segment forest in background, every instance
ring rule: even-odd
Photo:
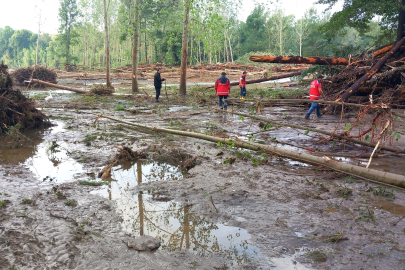
[[[247,63],[251,54],[319,56],[325,57],[329,56],[348,57],[373,46],[377,47],[395,40],[395,29],[386,26],[377,18],[367,23],[367,27],[361,32],[352,27],[347,26],[332,34],[324,29],[331,18],[330,13],[318,14],[315,9],[306,10],[304,18],[297,19],[292,15],[286,15],[284,11],[276,7],[269,9],[257,5],[244,23],[237,19],[237,10],[243,7],[243,2],[228,0],[195,0],[191,2],[188,39],[188,65],[211,64],[236,61],[240,63]],[[59,12],[60,28],[57,36],[44,33],[33,33],[27,30],[14,30],[7,26],[0,30],[0,55],[5,64],[15,68],[39,64],[51,67],[62,67],[66,64],[80,65],[87,68],[104,67],[106,59],[103,2],[98,0],[62,0]],[[158,1],[140,0],[137,10],[133,0],[109,0],[107,14],[110,36],[110,61],[112,67],[132,65],[132,54],[134,19],[135,10],[139,11],[138,63],[145,63],[149,64],[158,62],[177,66],[181,64],[183,23],[183,1],[167,0]]]

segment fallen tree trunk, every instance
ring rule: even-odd
[[[374,52],[373,57],[376,57],[389,51],[394,47],[394,44],[381,48],[381,49]]]
[[[313,101],[308,99],[272,99],[268,100],[260,100],[261,102],[270,103],[279,103],[277,102],[284,103],[282,102],[289,103],[313,103]],[[343,104],[344,106],[359,107],[366,107],[367,105],[352,103],[338,102],[332,101],[318,100],[315,102],[322,104],[336,105],[340,106]],[[395,112],[392,112],[393,115],[400,117],[405,117],[405,115],[402,115]],[[229,98],[226,100],[230,101],[237,100],[235,101],[240,101],[240,99],[238,98]],[[244,101],[250,101],[255,102],[259,101],[259,99],[255,100],[256,99],[247,99]],[[403,98],[405,99],[405,89],[400,92],[400,94],[404,96]]]
[[[305,99],[269,99],[265,100],[260,100],[260,101],[264,103],[313,103],[314,101],[315,100]],[[316,102],[322,104],[337,105],[341,106],[342,104],[346,106],[359,107],[364,107],[368,105],[366,105],[351,103],[346,103],[331,101],[320,100],[316,100]],[[248,101],[256,102],[259,101],[258,99],[246,99],[245,102]],[[230,101],[235,100],[239,101],[241,99],[237,98],[229,98],[226,100]]]
[[[322,165],[349,174],[367,178],[375,181],[405,188],[405,176],[389,173],[348,164],[343,163],[327,158],[323,158],[299,152],[281,148],[274,146],[239,140],[232,140],[232,144],[239,147],[256,151],[264,151],[299,161],[322,166]],[[125,124],[138,127],[144,128],[149,130],[184,136],[196,138],[218,143],[229,144],[229,139],[216,137],[203,134],[167,129],[135,123],[125,121],[108,116],[99,114],[98,116]]]
[[[349,88],[342,93],[335,101],[338,102],[347,100],[350,96],[352,96],[355,92],[361,85],[372,77],[373,77],[376,72],[381,68],[392,55],[398,51],[401,46],[405,43],[405,37],[398,42],[396,44],[386,55],[382,58],[365,74],[358,80]],[[332,106],[328,106],[325,110],[330,112],[334,111]]]
[[[342,139],[358,144],[375,148],[376,144],[371,143],[352,138],[350,138],[346,136],[339,135],[334,133],[322,130],[307,127],[293,124],[287,124],[272,120],[262,117],[255,115],[236,112],[224,111],[219,109],[213,108],[213,109],[221,112],[225,112],[252,118],[276,125],[287,127],[297,128],[297,129],[309,131],[327,135]],[[405,153],[405,150],[400,149],[391,147],[383,146],[379,147],[381,149],[397,153]]]
[[[30,83],[38,83],[49,86],[65,90],[72,91],[80,93],[89,93],[89,91],[84,90],[76,88],[74,88],[66,86],[62,86],[60,85],[54,84],[40,80],[35,79],[31,79]]]
[[[246,81],[246,84],[250,84],[257,83],[274,80],[286,78],[297,76],[302,75],[300,74],[304,71],[301,70],[301,71],[294,72],[280,75],[274,76],[258,79]],[[239,85],[239,82],[231,82],[230,85],[233,86]],[[214,87],[214,85],[212,86],[210,86],[202,88],[200,89],[209,89]]]
[[[255,62],[278,63],[302,64],[306,64],[327,65],[348,65],[349,63],[348,59],[344,58],[335,58],[337,57],[325,58],[316,56],[312,57],[289,56],[286,57],[280,56],[258,55],[251,55],[248,60]]]

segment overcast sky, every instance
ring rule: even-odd
[[[59,0],[1,0],[1,8],[2,12],[0,18],[0,28],[3,28],[8,25],[9,26],[16,30],[21,29],[27,29],[33,32],[38,32],[38,20],[40,11],[41,9],[41,19],[42,23],[41,30],[42,33],[56,34],[58,29],[59,23],[58,18]],[[299,18],[303,16],[304,12],[313,6],[316,0],[280,0],[279,5],[284,11],[286,15],[292,14]],[[266,5],[270,8],[274,8],[274,5],[269,4],[269,1],[261,0],[243,0],[240,10],[239,19],[245,21],[254,8],[255,4],[262,3]],[[327,6],[315,5],[320,14]],[[341,6],[340,5],[332,11],[340,10]]]

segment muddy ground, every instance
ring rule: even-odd
[[[247,151],[200,140],[153,132],[120,124],[103,118],[96,120],[94,113],[103,113],[127,121],[224,137],[247,139],[251,136],[257,142],[272,144],[276,139],[281,147],[302,151],[299,147],[313,148],[319,151],[336,153],[337,159],[364,167],[368,160],[342,157],[362,152],[369,153],[373,150],[342,142],[314,144],[320,139],[313,134],[287,128],[270,128],[267,132],[259,127],[259,122],[229,114],[216,113],[210,109],[216,100],[212,92],[203,93],[208,103],[204,103],[192,93],[185,99],[179,98],[173,90],[175,86],[169,89],[169,100],[162,97],[160,103],[154,103],[151,97],[126,95],[130,87],[121,84],[119,94],[112,97],[96,97],[70,93],[66,91],[54,91],[51,104],[45,103],[46,89],[24,92],[36,99],[39,107],[49,116],[54,125],[50,129],[25,132],[19,137],[1,136],[0,157],[0,250],[0,269],[401,269],[405,268],[405,192],[401,189],[384,187],[321,167],[307,164],[266,153]],[[302,118],[308,107],[303,105],[264,107],[261,116],[327,130],[334,130],[341,117],[330,115],[305,122]],[[98,172],[112,161],[120,150],[113,146],[126,146],[145,155],[142,159],[130,161],[120,160],[114,165],[111,176],[103,181],[97,177]],[[405,174],[405,161],[401,155],[373,159],[372,168],[400,174]],[[132,248],[132,242],[141,235],[149,235],[161,240],[161,247],[155,251],[138,251]],[[233,111],[250,112],[255,104],[234,102]],[[248,91],[248,98],[275,90],[264,84],[256,91]],[[404,121],[398,119],[396,126],[398,132],[404,134]],[[345,114],[344,123],[353,123],[355,113]],[[189,169],[182,166],[195,158],[194,167]],[[403,137],[395,144],[400,148],[405,149],[405,143]],[[81,185],[83,181],[104,184],[100,186]],[[150,85],[145,82],[144,87],[152,94]],[[64,81],[69,85],[81,85],[77,82]]]

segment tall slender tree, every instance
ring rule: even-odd
[[[108,19],[107,15],[108,13],[108,9],[107,5],[106,0],[103,0],[104,16],[104,23],[105,35],[105,39],[106,59],[106,86],[110,88],[112,85],[111,86],[110,75],[110,47],[109,38]],[[109,0],[109,4],[110,2],[110,0]]]
[[[68,65],[70,64],[71,57],[70,51],[72,44],[74,44],[78,35],[73,27],[77,25],[77,21],[80,14],[77,5],[76,0],[60,0],[59,16],[60,26],[58,31],[59,33],[58,40],[62,46],[61,47],[62,49],[60,55],[66,59],[65,64]]]
[[[193,0],[184,0],[184,4],[183,25],[182,46],[182,53],[181,68],[180,89],[180,94],[182,95],[186,95],[186,78],[187,60],[188,40],[189,18],[190,9],[191,1]]]
[[[139,34],[139,26],[140,22],[139,17],[139,0],[135,0],[134,22],[133,25],[133,34],[132,65],[132,92],[135,93],[139,92],[138,82],[137,78],[138,60],[138,46],[139,46],[138,42]]]

